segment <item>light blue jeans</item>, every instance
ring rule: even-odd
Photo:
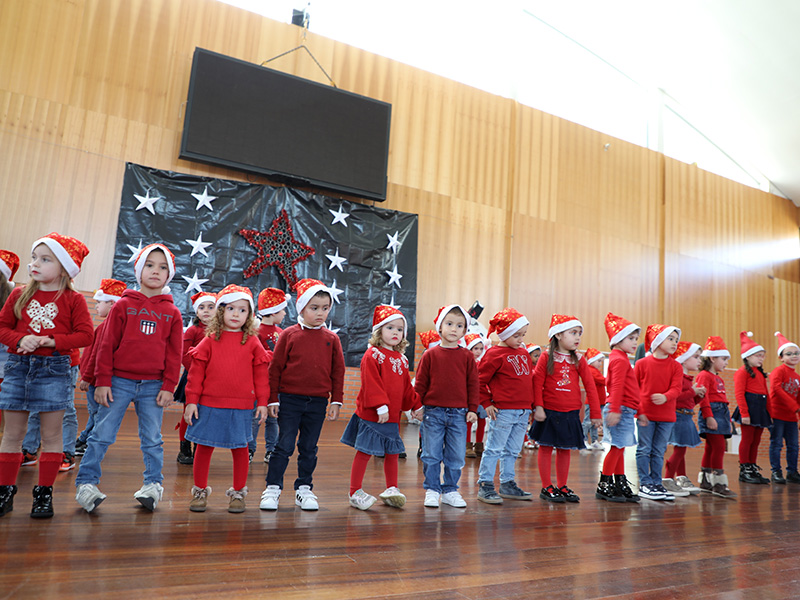
[[[500,463],[500,484],[515,480],[515,463],[517,456],[521,451],[531,412],[531,409],[504,409],[498,411],[495,420],[487,419],[485,444],[479,468],[478,482],[493,482],[497,464]]]
[[[87,447],[76,478],[76,486],[87,483],[98,484],[102,473],[101,463],[110,445],[114,443],[129,404],[133,402],[138,419],[138,429],[144,464],[144,483],[161,483],[163,479],[162,471],[163,463],[163,445],[161,433],[163,408],[157,405],[156,398],[162,386],[162,380],[132,380],[114,376],[111,387],[114,400],[107,407],[99,406],[94,427],[89,437]]]
[[[647,426],[638,425],[638,443],[636,453],[636,460],[638,473],[641,485],[661,485],[662,479],[664,456],[671,433],[675,423],[669,422],[650,421]]]
[[[274,417],[267,417],[264,426],[265,453],[274,451],[279,435],[278,419]],[[248,444],[249,451],[252,453],[256,452],[258,435],[260,428],[260,424],[258,419],[255,415],[255,408],[252,423],[252,430],[253,438]]]
[[[425,477],[423,485],[424,489],[443,493],[447,493],[458,490],[458,484],[465,461],[465,453],[467,433],[466,408],[450,408],[434,406],[426,406],[421,427],[423,472]],[[444,465],[443,483],[441,477],[442,465]]]
[[[94,399],[94,395],[96,388],[92,385],[90,385],[86,393],[87,397],[88,420],[85,429],[80,433],[79,438],[83,443],[87,442],[90,434],[95,424],[97,411],[98,413],[99,405]]]
[[[77,415],[74,403],[74,393],[79,375],[79,366],[71,366],[70,371],[71,381],[73,393],[69,406],[65,409],[63,418],[62,431],[63,452],[69,453],[74,455],[78,428],[78,422]],[[26,434],[23,440],[22,448],[32,454],[36,453],[40,446],[41,440],[40,421],[39,412],[34,411],[29,413],[29,417]]]

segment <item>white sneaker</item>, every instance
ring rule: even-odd
[[[440,497],[440,493],[433,490],[426,490],[424,505],[426,507],[439,508]]]
[[[312,493],[310,486],[306,485],[302,485],[296,491],[296,505],[301,507],[302,510],[314,511],[319,509],[319,505],[317,500],[317,496]]]
[[[523,448],[527,449],[531,449],[531,450],[536,448],[536,446],[534,442],[530,440],[525,440],[523,444]]]
[[[86,511],[90,513],[105,500],[107,496],[101,492],[95,484],[81,484],[77,489],[76,500]]]
[[[441,499],[442,504],[446,504],[456,508],[465,508],[467,504],[460,493],[457,491],[453,491],[442,494]]]
[[[378,496],[383,500],[383,502],[387,505],[399,508],[403,507],[406,502],[406,497],[401,493],[397,487],[392,486],[388,488]]]
[[[599,440],[595,440],[591,445],[591,449],[596,450],[603,450],[604,448],[603,444]]]
[[[362,488],[353,493],[349,498],[350,507],[351,506],[360,510],[367,510],[378,500],[373,496],[366,493]]]
[[[279,500],[281,493],[281,488],[276,485],[269,485],[262,494],[259,508],[262,510],[274,511],[278,509]]]
[[[142,486],[138,491],[134,493],[134,498],[138,500],[140,504],[149,510],[154,511],[162,497],[163,493],[163,488],[160,483],[154,482]]]
[[[687,491],[692,495],[698,494],[701,490],[699,487],[695,486],[687,476],[677,476],[675,480],[677,485],[679,485],[683,490]]]

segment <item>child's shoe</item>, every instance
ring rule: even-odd
[[[477,454],[474,448],[474,443],[472,442],[467,441],[466,444],[466,450],[465,457],[468,458],[477,458]]]
[[[612,475],[603,475],[601,474],[599,483],[596,489],[595,496],[598,499],[614,502],[623,503],[627,501],[615,484]]]
[[[686,497],[690,495],[690,492],[684,489],[675,481],[671,478],[663,478],[662,481],[662,486],[666,491],[670,493],[675,497]]]
[[[721,471],[712,473],[712,494],[727,499],[735,499],[737,495],[733,491],[728,488],[728,477]]]
[[[442,504],[446,504],[453,507],[458,508],[466,508],[467,504],[460,493],[456,490],[442,494],[441,499]]]
[[[319,506],[317,497],[311,490],[310,486],[306,485],[301,485],[296,491],[296,496],[295,500],[297,505],[303,510],[311,511],[315,511],[319,509]]]
[[[193,485],[191,492],[193,497],[189,506],[189,510],[193,512],[205,512],[207,505],[207,499],[212,490],[210,486],[202,488]]]
[[[159,482],[151,482],[142,486],[138,491],[134,493],[134,497],[142,506],[151,511],[154,511],[162,497],[163,493],[163,488]]]
[[[0,517],[12,511],[13,509],[13,498],[17,491],[17,485],[4,485],[0,487]]]
[[[783,476],[782,469],[772,470],[771,481],[776,484],[786,484],[786,480]]]
[[[628,502],[636,503],[640,502],[640,498],[638,494],[634,493],[630,486],[625,474],[615,474],[613,478],[614,483],[620,495]]]
[[[187,440],[180,441],[180,448],[179,453],[177,456],[177,462],[181,464],[188,465],[193,465],[193,454],[192,445],[191,441]]]
[[[253,457],[255,453],[255,452],[254,448],[253,450],[248,450],[249,456],[249,463],[252,463]]]
[[[796,471],[787,471],[786,480],[789,483],[793,483],[797,484],[800,483],[800,474]]]
[[[663,485],[659,483],[660,484],[655,484],[650,487],[655,489],[664,496],[664,501],[674,501],[675,497],[671,492],[666,489]]]
[[[430,489],[426,491],[424,502],[424,507],[435,508],[439,508],[440,504],[440,493]]]
[[[564,498],[566,502],[575,503],[579,503],[580,499],[578,495],[573,492],[569,487],[565,485],[558,488],[558,490]]]
[[[750,470],[754,477],[759,480],[759,483],[762,484],[769,485],[771,481],[767,478],[760,475],[761,467],[754,463],[750,463]]]
[[[666,495],[659,490],[658,487],[647,484],[641,484],[639,488],[639,496],[646,499],[653,500],[666,500]]]
[[[226,491],[226,495],[230,497],[228,512],[231,513],[241,513],[245,511],[245,498],[248,492],[247,485],[240,490],[236,490],[231,487]]]
[[[279,500],[281,493],[281,488],[276,485],[269,485],[262,494],[259,508],[262,510],[274,511],[278,509]]]
[[[525,440],[523,444],[523,448],[526,449],[532,450],[536,448],[535,442],[534,442],[530,440]]]
[[[23,457],[22,461],[21,466],[32,466],[38,463],[39,458],[36,452],[31,453],[24,449],[22,451]]]
[[[489,504],[503,504],[503,499],[496,491],[492,482],[479,482],[479,490],[477,496],[479,501]]]
[[[392,486],[383,491],[379,496],[386,505],[399,508],[403,507],[406,502],[406,497],[401,493],[397,487]]]
[[[676,483],[685,491],[689,492],[690,495],[694,495],[698,494],[701,490],[699,487],[695,486],[687,476],[684,475],[680,475],[675,478]]]
[[[500,484],[499,495],[503,498],[518,500],[525,500],[529,501],[532,500],[532,494],[519,488],[514,480],[511,480]]]
[[[349,502],[350,506],[364,511],[369,509],[378,500],[373,496],[366,493],[363,489],[359,489],[349,497]]]
[[[33,503],[30,515],[33,518],[52,518],[54,514],[53,509],[52,498],[53,486],[38,486],[38,485],[33,488]]]
[[[75,445],[75,456],[83,456],[88,445],[87,441],[83,441],[78,438]]]
[[[740,463],[740,472],[738,478],[740,482],[752,484],[761,484],[760,478],[755,476],[752,471],[749,463]]]
[[[540,499],[555,503],[563,503],[567,501],[563,496],[559,490],[552,485],[550,485],[545,488],[542,488],[539,495]]]
[[[711,477],[712,473],[710,468],[702,467],[698,477],[700,492],[705,493],[711,493],[713,485],[711,482]]]
[[[484,443],[482,442],[475,442],[474,447],[475,452],[478,458],[481,457],[482,454],[484,450]]]
[[[72,453],[64,452],[62,457],[62,461],[59,467],[59,472],[65,472],[73,469],[75,465],[74,456]]]
[[[265,454],[263,463],[269,463],[270,461],[270,459],[273,453],[272,451],[267,451]]]
[[[105,500],[107,496],[101,492],[95,484],[82,484],[78,486],[76,494],[76,500],[86,511],[90,513]]]
[[[595,440],[591,445],[590,448],[593,450],[603,450],[604,448],[603,444],[599,440]]]

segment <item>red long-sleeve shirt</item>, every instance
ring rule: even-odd
[[[94,338],[91,344],[86,347],[81,358],[79,367],[81,375],[81,380],[93,385],[95,384],[95,370],[97,354],[101,338],[105,328],[106,320],[99,324],[94,333]]]
[[[696,395],[692,386],[693,382],[693,377],[683,373],[682,389],[676,401],[675,409],[692,410],[699,403],[702,417],[707,418],[713,416],[707,396],[701,397]]]
[[[676,400],[682,389],[683,372],[680,364],[670,357],[660,359],[650,355],[638,361],[634,368],[634,374],[639,385],[640,395],[640,404],[639,413],[645,415],[649,420],[659,422],[676,422]],[[664,394],[667,399],[663,404],[657,405],[652,402],[651,395],[657,393]]]
[[[593,367],[591,367],[590,372],[594,380],[601,409],[605,404],[607,400],[606,395],[606,380],[600,370]],[[587,400],[588,402],[588,395]]]
[[[695,379],[695,383],[706,388],[706,398],[710,403],[717,402],[728,403],[724,382],[721,377],[710,372],[704,370],[699,373]]]
[[[193,348],[197,347],[206,336],[205,326],[201,324],[198,326],[194,324],[187,328],[183,335],[183,349],[182,364],[185,369],[189,369],[192,361],[192,357],[190,353]]]
[[[582,405],[581,391],[578,380],[582,382],[587,398],[591,419],[600,419],[601,415],[596,385],[590,372],[590,368],[584,358],[580,357],[577,365],[573,364],[569,355],[556,352],[554,370],[552,376],[547,373],[548,352],[543,352],[537,362],[533,378],[534,406],[561,412],[567,412],[580,409]]]
[[[362,419],[374,422],[378,421],[377,409],[383,406],[388,407],[388,422],[395,423],[399,422],[401,413],[406,410],[418,410],[422,405],[411,383],[408,368],[408,361],[404,355],[386,348],[370,346],[361,359],[361,388],[357,397],[356,414]]]
[[[798,419],[798,410],[800,410],[800,377],[794,369],[784,364],[782,364],[772,371],[769,376],[770,383],[768,401],[768,410],[772,418],[795,423]]]
[[[760,369],[752,369],[754,373],[755,377],[750,377],[743,365],[734,373],[734,395],[742,418],[749,418],[750,416],[745,396],[745,392],[762,395],[768,395],[766,379]]]
[[[274,351],[280,334],[283,330],[277,325],[270,325],[262,324],[259,326],[258,335],[259,339],[267,350]]]
[[[454,408],[466,408],[472,412],[476,412],[480,401],[478,373],[478,367],[471,352],[464,347],[448,348],[437,346],[426,351],[422,356],[415,375],[415,388],[423,405]]]
[[[480,401],[485,408],[492,404],[498,409],[533,409],[533,370],[529,354],[524,347],[514,349],[504,346],[492,346],[485,352],[478,366]]]
[[[640,392],[639,386],[627,354],[618,349],[613,349],[610,354],[606,379],[606,385],[608,393],[607,401],[609,405],[609,411],[615,413],[621,413],[621,406],[626,406],[638,412]]]
[[[342,404],[345,367],[341,343],[337,335],[326,328],[312,329],[296,324],[283,331],[278,340],[270,367],[270,404],[279,404],[278,393],[328,398],[329,394],[331,403]]]

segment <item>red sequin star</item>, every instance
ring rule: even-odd
[[[269,230],[265,232],[243,228],[239,232],[258,253],[256,258],[243,273],[245,279],[260,274],[266,266],[275,266],[293,289],[298,280],[295,268],[297,263],[315,254],[315,249],[302,243],[295,239],[289,217],[285,210],[281,210],[280,216],[273,221]]]

